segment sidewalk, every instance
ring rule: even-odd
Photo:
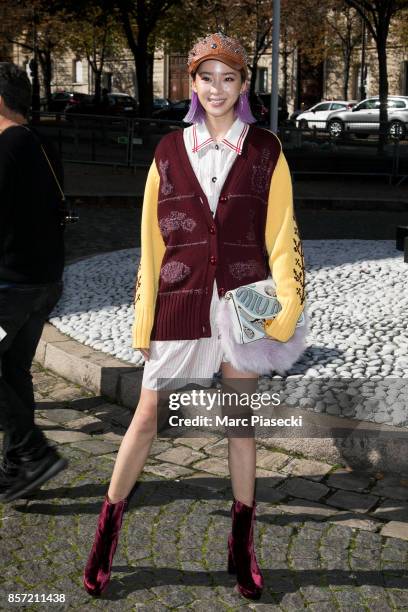
[[[258,444],[256,550],[265,577],[265,590],[260,602],[247,602],[234,592],[235,579],[226,572],[226,550],[232,495],[227,465],[227,443],[225,439],[211,440],[204,438],[156,439],[125,520],[113,566],[112,581],[101,600],[94,600],[82,589],[82,572],[93,538],[101,502],[111,475],[118,446],[131,417],[129,411],[98,397],[36,365],[33,370],[38,405],[37,420],[51,441],[61,446],[61,451],[70,461],[69,467],[30,498],[0,507],[0,541],[3,564],[1,591],[5,603],[8,593],[65,593],[65,604],[52,604],[52,609],[94,610],[193,610],[202,612],[228,610],[330,611],[341,610],[388,612],[408,609],[408,476],[358,473],[321,462],[308,460]],[[49,609],[50,603],[33,605],[32,609]],[[1,609],[12,609],[12,604],[1,603]]]
[[[396,225],[408,225],[408,179],[399,187],[388,184],[384,178],[377,180],[359,177],[345,177],[332,180],[321,178],[295,180],[293,185],[295,208],[302,239],[394,239]],[[66,164],[66,191],[72,198],[80,216],[80,223],[68,228],[66,233],[69,259],[106,251],[140,246],[140,219],[147,170],[137,169],[134,174],[131,169],[75,164]],[[98,244],[96,249],[88,245],[90,241]],[[353,222],[349,223],[351,210],[353,214]]]

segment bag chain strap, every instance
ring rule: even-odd
[[[38,142],[45,157],[47,161],[54,178],[60,192],[61,193],[62,201],[65,201],[65,195],[62,189],[53,167],[43,146],[41,142],[37,138],[35,134],[34,136],[35,138]],[[28,128],[23,125],[21,126],[28,131],[33,135],[33,132]]]

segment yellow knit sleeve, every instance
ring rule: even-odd
[[[137,275],[135,298],[134,321],[132,331],[132,347],[136,349],[141,348],[148,348],[150,343],[150,336],[154,321],[155,307],[158,288],[160,269],[164,254],[166,248],[159,228],[157,210],[160,178],[154,159],[149,170],[145,187],[141,225],[141,257]]]
[[[268,208],[265,233],[265,242],[269,258],[269,265],[273,279],[276,285],[277,296],[282,308],[278,315],[265,323],[265,330],[268,335],[282,342],[289,340],[293,334],[299,317],[304,308],[305,296],[305,276],[303,250],[294,212],[293,204],[292,185],[290,171],[282,149],[272,176],[268,200]]]

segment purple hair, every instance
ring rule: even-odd
[[[189,123],[202,123],[206,115],[206,112],[199,100],[197,93],[192,91],[190,106],[187,114],[183,119],[184,122]],[[240,95],[234,106],[234,108],[236,115],[242,121],[246,123],[253,123],[257,121],[253,115],[250,108],[247,91],[246,93]]]

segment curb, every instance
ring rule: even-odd
[[[297,210],[306,210],[355,211],[369,211],[396,212],[407,211],[408,207],[406,201],[402,199],[365,197],[341,197],[319,196],[311,194],[312,195],[294,195],[294,204]],[[131,208],[141,208],[143,204],[143,194],[137,193],[112,193],[110,194],[85,192],[81,194],[66,193],[66,195],[77,205],[86,207],[93,206],[104,208],[116,207]]]
[[[272,449],[279,449],[311,459],[350,466],[357,470],[396,472],[408,474],[408,455],[406,451],[408,439],[408,429],[322,414],[300,409],[292,410],[298,416],[302,416],[304,425],[303,436],[282,438],[275,436],[264,439],[264,443]],[[34,359],[44,367],[69,380],[134,412],[140,395],[143,372],[143,366],[133,366],[113,357],[84,345],[59,332],[55,327],[47,323],[44,328]],[[335,431],[342,430],[342,435],[337,437]]]
[[[72,382],[76,383],[97,394],[101,395],[134,411],[140,394],[143,371],[143,366],[133,366],[106,354],[84,345],[63,334],[50,324],[46,322],[34,359],[45,368],[50,370]]]

